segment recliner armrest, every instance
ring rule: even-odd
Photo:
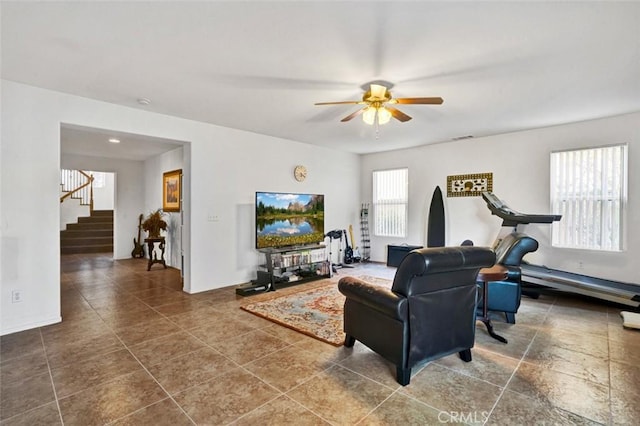
[[[339,291],[349,299],[353,299],[357,302],[367,306],[387,316],[400,320],[405,320],[407,317],[407,299],[401,295],[397,294],[386,288],[374,285],[354,277],[344,277],[339,280],[338,286]]]
[[[502,265],[508,270],[507,275],[507,277],[505,281],[520,282],[521,278],[521,268],[518,266],[514,266]]]

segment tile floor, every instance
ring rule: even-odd
[[[106,255],[70,255],[62,257],[61,282],[63,323],[0,337],[1,406],[0,425],[78,425],[109,424],[124,425],[313,424],[422,425],[443,423],[494,424],[637,424],[640,412],[640,332],[622,329],[618,307],[561,295],[543,295],[539,300],[524,298],[515,326],[495,321],[496,330],[510,340],[507,346],[488,337],[483,325],[479,322],[472,363],[464,363],[455,355],[415,368],[409,386],[401,387],[394,381],[395,368],[359,343],[353,348],[334,347],[242,311],[239,306],[266,295],[238,298],[231,287],[189,296],[181,291],[179,272],[157,266],[147,273],[145,259],[113,261]],[[350,273],[392,277],[394,270],[378,264],[366,264],[354,269],[340,269],[334,280]],[[278,291],[298,291],[302,285]]]

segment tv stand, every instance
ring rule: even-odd
[[[236,288],[236,293],[243,296],[269,291],[275,291],[277,287],[286,287],[292,285],[296,285],[320,279],[331,277],[331,268],[326,253],[326,246],[322,244],[311,245],[280,248],[259,249],[259,251],[265,254],[265,263],[259,266],[257,273],[257,279],[250,284],[242,285]]]

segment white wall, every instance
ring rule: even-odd
[[[90,215],[90,210],[88,205],[81,205],[81,199],[66,198],[64,202],[60,203],[60,230],[65,230],[67,224],[76,223],[79,217],[85,217]],[[59,194],[62,196],[63,193]]]
[[[627,241],[627,250],[621,253],[612,253],[552,248],[550,242],[550,225],[528,225],[519,228],[539,241],[540,249],[526,258],[531,262],[573,272],[621,281],[640,283],[635,263],[640,249],[640,201],[638,190],[640,163],[640,112],[621,116],[533,130],[363,156],[361,171],[361,199],[371,200],[371,174],[373,170],[401,167],[409,167],[409,236],[405,239],[379,238],[372,236],[372,260],[386,261],[386,245],[401,243],[424,245],[427,213],[432,193],[437,184],[443,189],[447,224],[447,245],[457,245],[467,238],[473,240],[476,245],[492,245],[503,220],[492,215],[481,197],[446,198],[446,179],[448,175],[492,172],[494,193],[515,210],[525,213],[550,213],[549,176],[550,151],[621,143],[629,143],[629,183]]]
[[[145,216],[150,213],[162,207],[163,193],[163,188],[162,183],[163,173],[184,168],[183,167],[184,148],[179,148],[160,155],[148,160],[144,162],[145,180]],[[181,224],[179,212],[165,212],[164,220],[168,223],[168,230],[162,233],[166,236],[165,255],[166,264],[178,269],[182,269],[181,260]]]
[[[196,292],[246,282],[255,277],[255,268],[261,258],[254,248],[254,195],[256,190],[324,193],[326,198],[326,229],[342,228],[358,219],[358,203],[352,198],[359,190],[359,156],[295,142],[163,115],[68,95],[2,80],[2,143],[0,155],[0,211],[2,238],[1,256],[2,280],[0,287],[1,326],[0,335],[60,321],[59,211],[60,123],[120,131],[188,142],[184,147],[183,182],[184,211],[185,291]],[[144,195],[136,184],[125,188],[127,202],[116,197],[116,211],[123,209],[116,217],[117,222],[131,223],[131,230],[116,240],[128,242],[137,228],[137,216],[144,208]],[[301,184],[293,179],[292,170],[297,163],[307,165],[309,178]],[[23,291],[23,302],[12,305],[10,298],[13,288]],[[117,256],[131,250],[118,243]],[[121,186],[121,174],[116,171],[116,188]],[[220,219],[216,222],[206,221],[212,214]]]
[[[114,210],[115,182],[115,177],[113,173],[106,172],[104,176],[105,181],[105,185],[102,187],[94,187],[93,191],[94,199],[94,210]]]
[[[144,213],[144,201],[145,187],[143,182],[144,170],[144,163],[140,161],[73,155],[66,154],[61,156],[61,167],[67,169],[77,169],[109,172],[115,175],[114,183],[115,189],[114,201],[112,201],[114,208],[114,259],[120,259],[130,258],[133,247],[133,237],[137,238],[139,213]]]

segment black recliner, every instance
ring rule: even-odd
[[[538,249],[538,241],[523,233],[513,232],[500,241],[495,248],[496,258],[496,263],[505,266],[508,270],[508,277],[503,281],[490,282],[488,289],[488,311],[504,312],[507,323],[515,324],[515,316],[521,303],[521,270],[520,266],[523,258],[527,253],[534,252]],[[482,282],[478,285],[484,285]]]
[[[494,265],[496,254],[488,247],[444,247],[413,250],[403,260],[397,270],[391,289],[373,285],[353,277],[345,277],[339,280],[339,291],[346,296],[344,308],[344,330],[346,334],[344,345],[351,348],[357,340],[396,365],[397,381],[404,386],[410,383],[411,368],[421,362],[439,358],[457,352],[464,361],[471,361],[471,349],[474,345],[475,333],[477,294],[476,279],[479,269]]]

